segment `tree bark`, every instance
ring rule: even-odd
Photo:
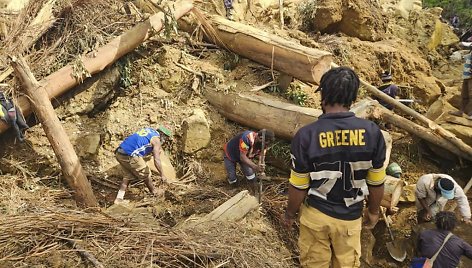
[[[79,206],[92,207],[98,205],[92,190],[90,182],[87,179],[78,158],[70,141],[57,116],[44,88],[37,82],[23,58],[17,59],[13,58],[11,64],[27,95],[31,100],[32,107],[40,121],[62,169],[63,174],[70,188],[74,190],[75,199]]]
[[[361,84],[363,84],[370,93],[373,96],[391,105],[397,109],[402,113],[412,117],[420,122],[424,124],[433,132],[441,136],[456,147],[464,153],[458,156],[468,159],[472,159],[472,148],[454,135],[454,134],[448,131],[433,121],[391,97],[378,89],[367,82],[361,79]],[[338,65],[334,63],[331,65],[334,67],[338,67]]]
[[[139,24],[90,54],[81,57],[82,67],[91,75],[98,73],[113,63],[126,54],[132,51],[151,36],[160,31],[164,27],[163,23],[164,19],[164,13],[160,12],[150,17],[145,21]],[[84,77],[77,77],[74,73],[74,64],[69,64],[38,82],[45,90],[50,99],[58,97],[73,87],[81,83]],[[173,12],[176,19],[178,19],[190,11],[193,7],[193,2],[190,0],[185,0],[175,3]],[[27,98],[23,96],[18,98],[17,104],[22,110],[25,116],[31,114],[31,107]],[[0,134],[10,127],[0,120]]]
[[[231,21],[218,16],[211,16],[208,22],[203,14],[197,15],[205,30],[208,39],[212,42],[235,53],[273,69],[293,76],[302,81],[318,84],[323,74],[329,69],[332,62],[332,55],[328,52],[306,47],[278,36],[241,23]],[[198,14],[198,11],[193,11]]]
[[[431,129],[421,126],[409,120],[402,117],[383,107],[384,106],[377,105],[371,112],[372,117],[383,120],[385,122],[390,123],[408,132],[413,135],[432,143],[453,153],[462,158],[465,158],[472,161],[472,156],[465,154],[457,147],[447,139],[441,136],[437,135],[437,133]]]
[[[381,206],[388,208],[396,207],[399,201],[403,191],[404,181],[387,175],[385,183],[384,192],[384,196],[381,202]]]
[[[240,124],[257,129],[267,128],[273,130],[276,136],[289,140],[294,136],[298,129],[317,120],[323,111],[314,109],[302,107],[277,100],[273,100],[257,95],[251,95],[240,93],[232,93],[226,94],[209,89],[203,92],[206,99],[225,117]],[[439,146],[455,154],[460,157],[472,160],[470,156],[465,154],[447,139],[439,135],[432,130],[421,126],[396,114],[380,105],[376,101],[370,100],[364,100],[352,107],[351,111],[361,118],[376,118],[392,124],[408,132],[413,135]]]
[[[260,129],[265,128],[273,130],[276,136],[289,140],[294,136],[298,129],[317,120],[322,113],[322,111],[314,109],[302,107],[277,100],[273,100],[257,95],[248,95],[233,93],[225,94],[209,89],[203,92],[205,97],[222,115],[231,120],[256,129]]]
[[[250,212],[255,209],[259,207],[259,203],[257,199],[253,196],[246,190],[240,192],[219,206],[211,212],[202,218],[199,222],[218,221],[237,221],[243,218]]]

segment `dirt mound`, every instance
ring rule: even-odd
[[[362,40],[371,41],[377,41],[383,39],[385,35],[387,27],[387,21],[383,12],[379,5],[374,2],[368,2],[360,0],[353,1],[339,0],[332,1],[330,0],[323,0],[321,1],[316,1],[316,4],[309,1],[301,8],[302,18],[304,21],[309,20],[308,25],[308,30],[315,31],[319,31],[322,33],[332,33],[341,32],[349,36],[356,37]]]

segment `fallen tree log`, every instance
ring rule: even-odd
[[[464,153],[458,156],[467,159],[472,159],[472,147],[471,147],[458,138],[452,133],[443,128],[439,125],[426,117],[393,98],[381,91],[377,88],[373,86],[369,83],[361,79],[360,81],[362,85],[364,85],[371,95],[391,105],[397,109],[402,113],[412,117],[427,126],[431,130],[435,133],[441,136],[460,150]],[[333,63],[332,66],[335,67],[339,67],[337,64]]]
[[[63,174],[68,184],[74,191],[75,200],[79,206],[92,207],[99,206],[92,190],[91,185],[87,178],[71,143],[62,125],[54,111],[54,109],[43,87],[37,82],[26,63],[22,58],[17,59],[13,58],[11,64],[27,95],[31,101],[35,113],[38,117],[41,124],[60,164]]]
[[[225,117],[240,124],[251,127],[255,129],[268,128],[273,130],[278,137],[290,140],[299,128],[309,123],[316,121],[323,111],[302,107],[284,102],[273,100],[257,95],[252,95],[232,93],[226,94],[209,89],[203,92],[206,99]],[[448,140],[443,137],[438,135],[432,130],[421,126],[396,114],[380,105],[377,101],[369,100],[365,100],[360,102],[350,109],[359,117],[368,119],[373,118],[381,119],[385,122],[390,123],[406,131],[411,134],[443,148],[455,154],[460,157],[472,160],[472,157],[466,155]]]
[[[408,132],[413,135],[425,140],[436,145],[453,153],[459,157],[467,159],[472,161],[472,156],[465,154],[458,148],[447,139],[439,135],[431,129],[418,125],[411,121],[396,114],[380,105],[376,105],[372,110],[370,114],[374,118],[376,118],[388,123],[390,123]]]
[[[387,175],[386,180],[384,186],[384,196],[381,202],[381,206],[388,208],[392,208],[396,206],[399,202],[403,191],[404,181],[400,179],[392,177]]]
[[[240,192],[219,206],[211,212],[199,220],[198,223],[201,223],[211,221],[236,221],[240,220],[246,216],[250,212],[255,209],[259,207],[259,203],[256,197],[249,194],[248,189]]]
[[[193,10],[195,15],[204,28],[207,38],[212,42],[235,53],[273,69],[292,76],[303,81],[318,84],[323,74],[330,68],[332,61],[332,57],[331,53],[312,48],[307,47],[261,30],[241,23],[231,21],[219,16],[210,16],[209,19],[197,10]]]
[[[95,51],[81,57],[81,67],[76,64],[70,64],[64,67],[43,79],[39,83],[46,91],[50,99],[58,97],[73,87],[81,83],[84,77],[77,77],[75,69],[78,67],[88,74],[91,75],[98,73],[113,63],[126,54],[133,50],[155,33],[159,32],[164,26],[164,13],[160,12],[151,16],[145,21],[141,23],[119,36],[115,38],[107,44],[99,48]],[[190,0],[184,0],[174,4],[175,8],[172,10],[174,18],[178,19],[190,11],[193,7],[193,2]],[[25,116],[31,114],[31,107],[27,97],[23,96],[18,98],[17,104],[21,109]],[[10,127],[0,120],[0,134]]]

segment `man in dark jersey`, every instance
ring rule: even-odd
[[[262,139],[262,132],[265,131],[265,149],[274,139],[274,135],[273,131],[263,129],[256,133],[256,132],[248,130],[240,133],[231,139],[224,147],[224,162],[227,174],[228,183],[233,184],[237,182],[236,169],[236,164],[239,163],[243,173],[250,182],[256,177],[255,172],[260,172],[261,168],[251,160],[261,153]]]
[[[362,225],[361,219],[365,197],[368,196],[368,208],[366,212],[366,228],[373,228],[378,221],[380,203],[383,197],[385,174],[384,164],[386,152],[385,141],[378,126],[373,122],[356,117],[349,109],[351,105],[356,99],[360,80],[353,70],[346,67],[333,68],[322,76],[320,83],[321,103],[324,112],[317,121],[301,128],[292,140],[291,147],[292,166],[289,190],[288,205],[284,219],[287,226],[292,226],[300,209],[300,235],[299,239],[300,259],[302,267],[359,267],[361,252],[360,236]]]
[[[124,200],[124,196],[128,186],[131,181],[136,181],[143,180],[148,188],[151,194],[155,195],[158,194],[158,190],[154,186],[151,177],[151,172],[144,159],[145,156],[152,154],[154,158],[154,163],[163,181],[166,182],[167,180],[163,171],[160,158],[161,144],[161,134],[156,130],[152,128],[143,128],[126,138],[115,151],[115,157],[127,174],[123,178],[121,185],[114,203],[122,203]],[[158,128],[165,133],[169,131],[163,127]]]

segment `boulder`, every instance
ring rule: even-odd
[[[422,1],[420,0],[400,0],[398,4],[395,7],[395,13],[400,15],[401,16],[406,19],[408,19],[409,15],[412,10],[421,10],[422,8]]]
[[[179,89],[182,81],[182,71],[178,70],[170,70],[169,73],[169,77],[165,79],[164,78],[161,82],[162,89],[166,92],[171,93],[177,89]]]
[[[387,21],[383,12],[379,5],[360,0],[353,1],[331,0],[321,0],[317,2],[317,6],[313,17],[312,30],[329,33],[341,32],[347,35],[358,38],[365,41],[378,41],[382,39],[386,32],[387,28]]]
[[[101,138],[99,134],[90,134],[79,137],[78,140],[77,138],[76,144],[78,155],[82,157],[89,157],[97,154],[100,146]]]
[[[443,115],[447,113],[449,111],[453,111],[454,107],[447,102],[444,98],[440,97],[431,105],[425,115],[428,118],[433,121],[439,118]]]
[[[160,156],[161,164],[164,173],[167,179],[168,179],[172,182],[173,182],[177,181],[177,177],[176,172],[172,164],[170,159],[167,155],[164,150],[161,150]],[[161,175],[160,174],[155,166],[153,157],[150,157],[150,158],[146,160],[146,162],[151,171],[159,175]]]
[[[423,105],[427,106],[436,101],[441,94],[441,90],[439,86],[436,82],[437,78],[433,76],[428,76],[421,72],[416,71],[413,75],[415,78],[416,82],[414,83],[413,94],[415,98],[424,101]]]
[[[103,110],[119,92],[118,88],[121,75],[118,67],[113,67],[107,69],[100,73],[88,79],[83,83],[59,98],[58,97],[59,102],[64,101],[62,105],[56,109],[56,111],[60,118],[69,117],[73,115],[92,115],[97,112]]]
[[[203,110],[199,109],[195,109],[192,116],[185,120],[182,127],[183,131],[183,151],[186,153],[193,153],[205,147],[209,144],[211,137],[210,131],[209,124],[206,118]]]
[[[451,132],[467,144],[472,146],[472,127],[457,124],[449,123],[445,123],[440,125],[447,130]]]

